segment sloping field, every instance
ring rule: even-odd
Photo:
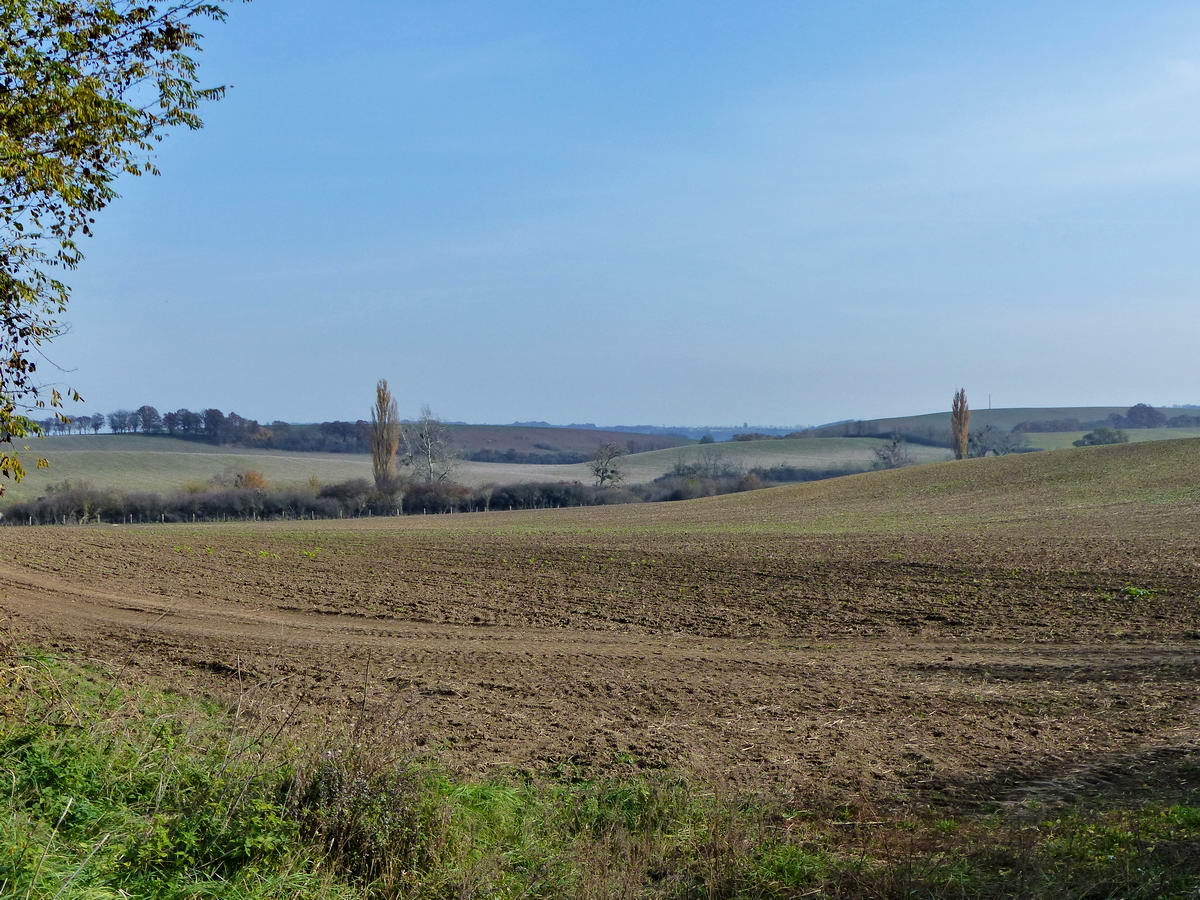
[[[1190,428],[1148,428],[1144,429],[1127,429],[1126,433],[1130,442],[1139,442],[1200,437],[1200,429]],[[1071,448],[1075,440],[1082,438],[1087,432],[1078,431],[1074,432],[1028,433],[1029,446],[1046,450]]]
[[[29,456],[44,455],[52,462],[49,470],[28,469],[27,478],[19,484],[10,484],[0,504],[40,495],[48,485],[65,480],[86,481],[98,487],[132,491],[173,492],[193,483],[202,483],[231,469],[251,469],[261,472],[272,486],[304,484],[312,477],[325,484],[356,478],[372,479],[371,457],[361,454],[292,452],[225,447],[159,436],[123,435],[49,437],[32,443]],[[455,478],[470,487],[493,482],[573,480],[585,472],[585,467],[529,465],[461,461]]]
[[[1153,778],[1162,760],[1194,758],[1200,742],[1195,686],[1200,675],[1200,440],[1182,440],[949,463],[681,503],[531,512],[246,525],[0,528],[0,607],[21,639],[169,679],[182,690],[232,702],[249,687],[269,692],[280,713],[320,730],[329,720],[365,714],[391,723],[396,740],[466,771],[675,768],[771,794],[851,796],[885,804],[912,798],[1022,800],[1111,777]]]
[[[684,447],[640,453],[626,457],[623,463],[627,481],[634,482],[648,481],[667,473],[679,462],[689,463],[715,459],[723,463],[745,469],[780,465],[814,469],[845,468],[869,468],[874,459],[873,450],[886,442],[880,439],[868,438],[804,438],[751,441],[736,441]],[[941,448],[915,445],[909,445],[909,455],[917,462],[941,461],[950,457],[949,452]]]
[[[389,519],[353,521],[339,526],[357,529],[453,530],[464,533],[585,531],[599,534],[676,533],[770,533],[805,535],[860,533],[924,534],[931,529],[948,533],[998,533],[1001,543],[1008,533],[1023,530],[1072,532],[1090,529],[1102,534],[1183,534],[1200,515],[1200,438],[1082,448],[940,463],[850,476],[680,502],[456,516],[451,526],[439,518],[412,518],[398,525]]]
[[[50,459],[51,467],[43,471],[27,466],[27,478],[19,484],[7,484],[8,491],[0,502],[40,495],[49,484],[66,480],[90,482],[98,487],[110,487],[128,491],[153,491],[166,492],[181,489],[190,482],[202,483],[230,469],[253,469],[259,471],[273,484],[293,484],[306,482],[311,476],[325,482],[372,476],[369,456],[343,454],[291,453],[276,451],[229,448],[171,438],[134,435],[98,435],[47,438],[32,442],[29,456],[42,455]]]
[[[1002,430],[1008,430],[1023,422],[1030,421],[1071,418],[1086,422],[1105,419],[1112,414],[1124,415],[1129,407],[1051,407],[1047,408],[1029,408],[971,409],[971,428],[980,428],[989,425]],[[899,417],[862,420],[858,422],[832,424],[818,427],[813,432],[820,436],[845,434],[847,426],[861,425],[865,433],[889,433],[893,431],[925,431],[930,429],[949,430],[949,409],[939,412]]]
[[[769,489],[765,491],[702,499],[686,504],[653,504],[640,509],[602,510],[589,520],[619,522],[625,527],[640,525],[673,529],[713,528],[728,531],[741,528],[820,533],[982,528],[1093,529],[1116,534],[1128,530],[1183,535],[1186,524],[1200,518],[1200,440],[1190,439],[1085,448],[945,463]]]

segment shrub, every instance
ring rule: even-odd
[[[1099,427],[1073,442],[1073,446],[1080,447],[1115,444],[1129,442],[1128,434],[1122,430],[1105,427]]]
[[[540,448],[545,452],[523,452],[511,448],[503,450],[483,449],[464,454],[464,458],[472,461],[489,462],[499,462],[523,464],[574,464],[587,461],[592,456],[587,452],[559,450],[547,444],[534,444],[534,448]]]

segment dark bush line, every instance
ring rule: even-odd
[[[229,520],[347,518],[390,515],[416,515],[601,505],[641,501],[640,496],[621,488],[598,488],[577,483],[524,483],[474,489],[454,483],[420,484],[393,495],[379,493],[365,478],[326,486],[317,491],[298,489],[257,489],[233,488],[167,495],[148,492],[119,493],[81,485],[63,487],[35,500],[14,503],[5,510],[1,524],[16,525],[225,521]]]
[[[465,459],[478,462],[492,462],[526,464],[575,464],[588,461],[592,455],[587,452],[550,450],[542,452],[524,452],[509,448],[505,450],[484,449],[463,454]],[[535,447],[546,446],[534,444]]]
[[[844,467],[823,469],[803,468],[780,464],[770,467],[758,467],[750,469],[750,474],[755,475],[765,482],[777,484],[816,481],[862,473],[867,470],[860,468]]]
[[[12,504],[4,512],[0,524],[21,525],[110,523],[195,522],[271,519],[276,520],[438,514],[573,507],[682,500],[757,489],[777,484],[837,477],[862,471],[854,469],[816,470],[777,466],[738,474],[698,475],[669,474],[645,485],[599,487],[575,482],[529,482],[471,488],[457,483],[413,484],[397,494],[380,493],[364,478],[312,488],[215,487],[211,489],[166,495],[150,492],[122,492],[99,489],[85,483],[66,482],[52,486],[44,497]]]
[[[1063,432],[1086,431],[1102,428],[1155,428],[1159,427],[1180,428],[1200,428],[1200,416],[1187,414],[1183,414],[1167,418],[1166,414],[1142,404],[1131,408],[1125,415],[1114,414],[1102,419],[1084,421],[1074,418],[1051,419],[1027,421],[1014,426],[1013,431],[1022,432]]]
[[[1107,420],[1101,420],[1091,423],[1085,423],[1076,418],[1060,418],[1056,419],[1032,420],[1019,423],[1012,428],[1013,432],[1024,433],[1036,432],[1044,433],[1082,431],[1089,427],[1094,427],[1107,424]]]

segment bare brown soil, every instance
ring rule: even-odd
[[[611,510],[558,513],[219,527],[0,529],[0,607],[19,636],[132,673],[166,677],[183,689],[230,701],[251,686],[315,726],[366,711],[456,770],[628,766],[679,769],[775,796],[822,794],[890,801],[936,797],[1013,799],[1061,785],[1081,770],[1136,772],[1167,755],[1192,753],[1200,736],[1200,547],[1193,530],[1171,527],[1172,536],[1113,526],[1101,537],[1081,537],[1053,516],[1050,525],[988,532],[927,528],[904,534],[735,533],[697,528],[586,528],[622,514]],[[656,507],[631,509],[628,516],[676,515]]]

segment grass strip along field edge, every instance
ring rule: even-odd
[[[121,675],[9,645],[0,657],[0,775],[8,789],[0,819],[0,896],[27,898],[140,898],[567,897],[778,898],[811,896],[1032,897],[1191,897],[1200,886],[1200,810],[1194,759],[1176,794],[1120,800],[1083,796],[1072,801],[957,811],[880,812],[851,802],[833,807],[734,800],[672,775],[623,775],[616,759],[611,779],[579,779],[566,763],[556,778],[514,774],[485,780],[457,778],[398,747],[393,729],[361,722],[314,747],[295,742],[287,726],[264,725],[255,708],[270,701],[270,684],[252,684],[232,708],[186,699],[150,683],[124,684]]]

